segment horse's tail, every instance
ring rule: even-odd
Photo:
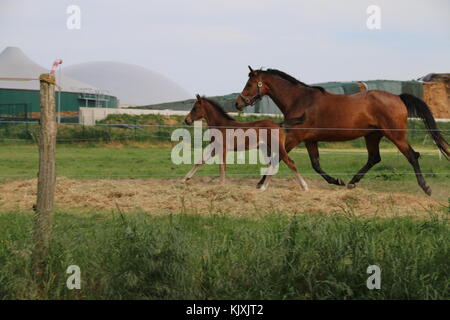
[[[442,154],[450,161],[450,152],[447,148],[449,147],[449,143],[445,140],[440,131],[437,127],[436,122],[431,111],[429,107],[425,102],[418,98],[410,94],[400,94],[399,96],[405,105],[409,108],[415,111],[418,116],[423,120],[428,131],[432,137]]]

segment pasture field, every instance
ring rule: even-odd
[[[312,190],[304,192],[295,183],[284,163],[265,192],[255,189],[261,165],[228,165],[226,185],[217,183],[218,165],[205,165],[187,185],[180,182],[192,165],[174,165],[169,157],[174,143],[168,141],[170,129],[101,128],[61,127],[57,152],[57,168],[56,213],[45,287],[39,294],[31,269],[33,206],[36,199],[36,180],[38,157],[32,126],[25,130],[16,126],[0,131],[0,299],[343,299],[449,299],[450,230],[448,223],[450,188],[450,162],[439,158],[437,149],[420,134],[412,137],[414,148],[422,154],[420,162],[425,178],[434,191],[432,197],[426,196],[418,186],[410,164],[387,140],[382,143],[381,160],[353,190],[327,184],[313,170],[303,147],[298,147],[290,154]],[[321,164],[325,171],[347,182],[364,164],[367,156],[361,140],[347,143],[321,144]],[[70,291],[66,288],[67,267],[74,264],[81,267],[83,289]],[[368,265],[379,265],[382,271],[382,290],[369,290],[366,286]],[[156,120],[144,118],[143,123]]]
[[[162,142],[151,143],[131,141],[125,144],[116,142],[59,145],[57,149],[57,175],[78,178],[111,178],[153,177],[182,178],[193,166],[189,164],[174,165],[171,160],[171,151],[173,144]],[[38,148],[32,144],[1,144],[0,149],[0,179],[35,177],[37,172]],[[367,153],[365,149],[357,148],[342,144],[342,148],[321,148],[321,164],[325,171],[335,176],[348,180],[364,165],[367,159]],[[414,170],[403,156],[391,146],[381,150],[382,162],[378,164],[364,177],[362,184],[367,180],[388,181],[415,180]],[[421,152],[420,164],[425,177],[429,179],[440,181],[448,181],[450,177],[450,165],[448,161],[439,158],[438,150],[419,147],[415,149]],[[304,148],[300,147],[293,150],[290,155],[305,178],[322,179],[312,168],[308,156]],[[227,168],[227,174],[232,177],[249,175],[255,177],[259,176],[262,165],[256,164],[229,164]],[[219,171],[218,165],[206,165],[198,170],[198,176],[217,176]],[[282,161],[277,177],[290,177],[291,173]]]

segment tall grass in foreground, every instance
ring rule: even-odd
[[[449,299],[450,229],[445,218],[430,217],[426,219],[400,218],[377,219],[340,216],[305,215],[290,217],[278,213],[256,218],[234,218],[216,215],[204,216],[182,214],[163,216],[155,216],[139,213],[125,216],[121,214],[102,214],[78,215],[60,212],[56,216],[46,285],[46,299]],[[25,299],[37,297],[30,266],[32,216],[26,214],[4,213],[0,217],[0,299]],[[66,285],[68,265],[77,265],[81,268],[82,290],[68,290]],[[381,290],[370,290],[366,288],[367,267],[374,264],[381,267]]]

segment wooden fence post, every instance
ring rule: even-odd
[[[40,289],[43,289],[43,282],[47,264],[48,252],[52,226],[52,213],[53,209],[56,175],[55,151],[56,147],[56,134],[57,130],[55,108],[55,79],[53,75],[47,74],[42,74],[39,79],[40,83],[40,130],[38,142],[39,142],[39,167],[37,193],[37,203],[35,209],[34,239],[33,266],[39,285]]]

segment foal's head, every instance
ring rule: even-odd
[[[206,112],[204,104],[207,103],[201,96],[197,94],[197,99],[194,104],[192,109],[185,119],[185,124],[190,125],[195,121],[203,119],[205,119],[206,115]]]

